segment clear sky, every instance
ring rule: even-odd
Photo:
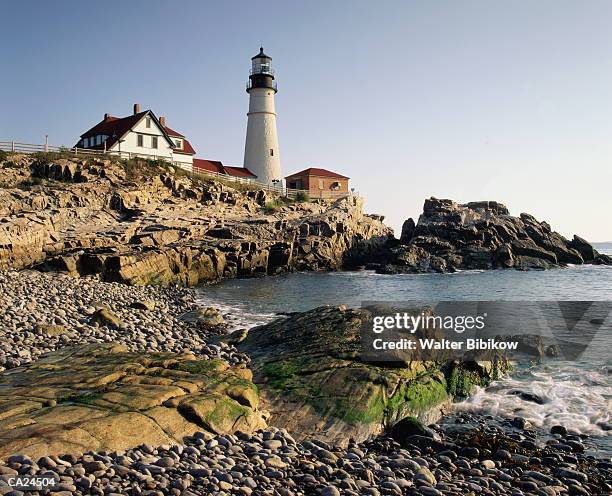
[[[81,133],[103,118],[103,114],[128,115],[134,102],[167,117],[169,126],[188,136],[201,158],[218,159],[229,165],[242,165],[248,100],[245,87],[251,57],[262,42],[276,69],[279,88],[277,96],[278,126],[283,172],[287,174],[311,166],[328,168],[350,176],[352,185],[366,198],[367,211],[385,214],[390,225],[398,229],[405,218],[419,215],[426,196],[449,198],[459,201],[496,200],[505,203],[513,214],[530,212],[566,236],[577,232],[592,241],[612,241],[612,2],[606,0],[472,1],[232,1],[160,1],[50,2],[1,0],[2,24],[0,39],[3,61],[0,72],[0,138],[40,143],[48,133],[50,144],[74,144]]]

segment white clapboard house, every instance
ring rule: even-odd
[[[140,104],[135,104],[132,115],[125,117],[116,117],[105,113],[103,120],[81,135],[76,147],[90,149],[108,151],[127,157],[162,158],[184,169],[191,171],[193,167],[193,160],[196,152],[184,135],[168,127],[163,116],[157,118],[151,110],[140,111]]]

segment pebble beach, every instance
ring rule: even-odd
[[[558,426],[552,433],[539,431],[520,418],[511,421],[469,413],[459,413],[434,426],[407,425],[392,437],[378,437],[359,444],[352,441],[342,448],[316,439],[297,441],[287,430],[270,427],[252,434],[216,435],[203,431],[186,438],[183,444],[155,446],[145,444],[128,450],[88,452],[81,455],[44,456],[37,459],[17,454],[0,461],[0,494],[12,495],[185,495],[282,495],[419,495],[426,496],[475,494],[524,496],[607,495],[612,487],[612,462],[585,454],[589,437]],[[0,316],[0,363],[7,371],[37,360],[42,354],[76,344],[112,342],[125,344],[132,352],[189,352],[205,358],[220,358],[231,363],[248,363],[249,359],[229,344],[211,344],[206,327],[185,317],[196,310],[194,290],[178,288],[134,287],[87,278],[75,279],[60,275],[27,271],[7,271],[0,273],[0,300],[4,309]],[[49,487],[26,491],[15,489],[8,482],[38,476],[54,482]]]

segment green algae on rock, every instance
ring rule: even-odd
[[[486,385],[508,369],[509,365],[505,359],[497,356],[485,361],[456,362],[449,360],[412,360],[407,362],[373,363],[362,361],[360,331],[363,323],[371,319],[371,313],[365,309],[348,309],[344,306],[326,306],[302,313],[298,313],[251,330],[245,340],[236,346],[251,356],[254,379],[272,416],[270,421],[276,426],[286,428],[302,439],[311,436],[343,444],[350,438],[360,440],[381,432],[406,416],[414,416],[427,423],[435,422],[455,398],[468,395],[474,386]]]
[[[202,360],[190,354],[156,353],[128,353],[125,346],[112,344],[95,344],[68,348],[48,354],[35,362],[0,375],[0,421],[3,427],[0,433],[0,457],[20,453],[32,456],[67,453],[80,453],[90,450],[120,450],[146,443],[154,445],[176,443],[200,430],[223,434],[239,431],[251,432],[267,426],[259,409],[259,396],[250,371],[244,367],[232,366],[221,360]]]

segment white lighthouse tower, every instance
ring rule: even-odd
[[[244,166],[257,176],[257,181],[268,184],[279,184],[282,179],[280,161],[279,147],[276,127],[275,96],[277,89],[274,72],[271,66],[271,57],[265,54],[262,46],[259,53],[252,58],[252,65],[246,91],[250,96],[244,160]]]

